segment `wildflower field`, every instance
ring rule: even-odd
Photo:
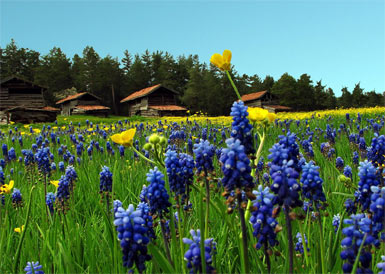
[[[229,112],[230,117],[171,117],[138,121],[133,119],[103,120],[76,117],[60,118],[57,123],[40,125],[10,125],[1,127],[0,180],[0,273],[124,273],[130,271],[140,273],[385,273],[384,211],[385,199],[385,108],[337,110],[327,112],[271,114],[262,109],[245,107],[242,101],[236,101]],[[226,71],[229,61],[223,66],[214,60],[214,64]]]

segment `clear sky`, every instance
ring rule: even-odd
[[[133,54],[159,50],[166,51],[175,56],[181,55],[198,54],[201,62],[208,62],[213,53],[221,53],[225,49],[229,49],[234,53],[232,62],[239,74],[258,75],[262,78],[269,74],[277,80],[285,71],[296,78],[307,72],[314,82],[322,79],[323,84],[334,89],[335,95],[340,95],[342,87],[347,86],[351,92],[356,83],[360,82],[365,91],[375,90],[377,92],[385,92],[385,0],[319,0],[295,1],[289,0],[251,1],[183,1],[145,1],[105,1],[98,0],[88,1],[57,0],[37,1],[0,0],[0,46],[5,47],[13,37],[18,46],[28,48],[47,54],[54,46],[60,47],[71,59],[75,53],[81,54],[86,45],[92,46],[101,57],[108,55],[121,59],[126,49]]]

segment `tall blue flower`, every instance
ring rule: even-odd
[[[349,178],[352,179],[352,168],[348,165],[347,164],[344,168],[343,174],[345,174],[343,175]]]
[[[382,261],[378,263],[377,264],[376,266],[378,266],[376,267],[382,270],[377,274],[385,274],[385,256],[381,256],[381,259]]]
[[[51,192],[50,192],[46,194],[46,204],[51,214],[55,213],[54,212],[54,205],[56,198],[55,194]]]
[[[370,160],[375,167],[381,167],[382,169],[382,165],[385,164],[385,136],[383,135],[382,135],[378,137],[374,137],[372,140],[371,146],[368,150],[368,160]]]
[[[304,252],[303,241],[301,233],[298,232],[296,235],[297,241],[295,246],[295,250],[300,253],[303,254]],[[307,251],[311,251],[310,250],[308,247],[308,243],[306,235],[304,233],[305,242],[307,247]]]
[[[13,206],[17,208],[18,207],[22,207],[23,205],[22,195],[19,189],[15,188],[13,189],[12,198],[12,202]]]
[[[344,167],[344,161],[341,157],[337,157],[336,160],[336,168],[340,170],[341,171]]]
[[[102,170],[100,173],[100,193],[109,192],[107,193],[112,192],[112,174],[107,166],[103,166]]]
[[[194,144],[194,150],[193,150],[196,157],[196,165],[198,173],[199,173],[203,172],[201,171],[210,172],[214,169],[213,164],[213,158],[215,151],[215,150],[214,146],[210,144],[208,140],[204,140],[202,138],[198,144]]]
[[[68,200],[70,196],[70,183],[67,177],[64,175],[59,179],[59,183],[56,194],[56,203],[58,207],[58,209],[64,212],[67,210]]]
[[[323,181],[319,174],[319,167],[314,165],[315,162],[311,161],[302,166],[302,172],[300,180],[302,184],[302,191],[303,195],[306,199],[310,200],[311,204],[316,208],[319,209],[319,202],[325,202],[326,198],[322,187]]]
[[[157,167],[154,168],[147,173],[147,180],[150,184],[146,187],[144,186],[140,196],[141,201],[146,203],[150,206],[150,210],[151,214],[158,214],[162,216],[164,213],[168,213],[169,209],[168,208],[172,205],[169,201],[169,196],[165,187],[165,183],[163,179],[164,175],[159,171]]]
[[[278,223],[273,216],[273,203],[274,195],[269,192],[268,186],[263,189],[263,185],[259,185],[257,190],[252,193],[256,195],[256,199],[253,203],[255,211],[253,211],[249,221],[252,225],[254,230],[252,235],[259,240],[255,246],[259,250],[263,244],[273,246],[278,245],[279,242],[276,239],[276,230]]]
[[[276,198],[274,203],[276,203],[294,208],[302,205],[302,201],[300,199],[299,193],[301,189],[299,182],[298,183],[299,174],[297,170],[298,164],[296,165],[294,160],[289,158],[289,149],[282,144],[274,144],[270,150],[269,148],[270,154],[268,157],[271,161],[269,164],[270,166],[270,175],[273,182],[271,186],[271,190],[276,194]]]
[[[35,158],[38,164],[38,169],[45,175],[49,175],[50,171],[51,171],[50,162],[49,156],[50,156],[49,148],[40,148],[42,149],[38,149],[37,153],[35,154]]]
[[[27,262],[27,264],[25,268],[24,267],[24,271],[26,271],[26,274],[44,274],[44,271],[40,269],[42,269],[42,265],[39,264],[39,261],[35,262]]]
[[[199,229],[197,231],[193,230],[190,230],[190,233],[193,239],[183,238],[183,242],[189,245],[189,249],[185,253],[184,257],[187,262],[187,266],[190,271],[190,274],[195,273],[203,273],[202,268],[202,259],[200,249],[201,233]],[[208,273],[215,273],[215,270],[212,265],[212,257],[216,252],[216,244],[213,239],[214,238],[204,239],[205,252],[206,270],[203,272]]]
[[[6,161],[8,158],[8,148],[7,144],[3,143],[2,146],[2,152],[5,159]]]
[[[134,207],[131,203],[126,211],[123,207],[118,207],[115,213],[115,217],[114,224],[118,233],[118,237],[123,255],[123,266],[132,269],[135,265],[140,274],[146,269],[145,262],[151,260],[151,257],[148,253],[147,246],[150,241],[149,234],[149,225],[147,221],[149,216],[144,210],[138,209],[136,211]]]
[[[340,225],[341,217],[339,213],[337,213],[337,214],[333,216],[332,224],[334,228],[334,231],[337,232]]]
[[[251,189],[254,185],[252,176],[250,174],[251,172],[250,161],[246,154],[244,146],[241,144],[240,140],[232,138],[226,139],[227,148],[222,149],[222,154],[220,158],[220,161],[222,165],[222,170],[224,175],[222,179],[222,183],[228,193],[238,188],[241,189]]]
[[[231,137],[235,139],[239,139],[241,143],[245,148],[245,152],[247,155],[255,153],[255,150],[253,146],[252,126],[249,122],[247,108],[242,101],[238,101],[233,103],[230,114],[233,118],[232,126],[231,131]]]
[[[380,243],[379,238],[383,241],[385,241],[385,234],[384,230],[385,218],[385,187],[380,188],[376,186],[372,186],[371,189],[372,194],[371,197],[370,211],[372,214],[372,233],[375,238],[376,238],[374,244],[377,247]]]
[[[376,169],[372,164],[372,163],[366,160],[365,161],[360,163],[359,169],[359,173],[358,173],[360,180],[358,184],[358,190],[355,194],[358,203],[362,205],[362,210],[364,211],[368,209],[370,205],[371,187],[373,186],[377,186],[379,185],[379,181],[376,173]]]
[[[374,238],[369,234],[370,230],[371,220],[367,218],[364,214],[359,214],[355,215],[351,215],[350,218],[352,219],[345,219],[343,224],[351,225],[342,229],[342,233],[346,236],[341,242],[343,250],[340,255],[342,260],[346,261],[343,265],[343,273],[350,273],[352,269],[357,256],[359,255],[359,262],[360,264],[357,270],[357,273],[373,273],[369,268],[371,263],[372,257],[370,251],[366,250],[365,246],[370,246],[373,242]],[[363,248],[360,254],[358,254],[359,249],[363,241],[363,240],[366,233],[366,238],[363,244]]]

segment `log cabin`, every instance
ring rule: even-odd
[[[46,122],[52,122],[56,120],[58,109],[47,107],[43,95],[43,93],[47,88],[34,83],[17,76],[10,76],[1,79],[0,92],[0,119],[3,120],[23,123]]]
[[[123,111],[130,116],[137,115],[149,117],[154,116],[158,117],[161,116],[185,116],[187,109],[181,106],[177,105],[177,92],[162,85],[158,84],[135,92],[120,101],[121,104],[125,104]]]
[[[88,92],[81,92],[83,93],[78,93],[67,97],[56,102],[57,105],[60,105],[61,109],[61,114],[64,116],[69,116],[75,114],[84,114],[98,116],[103,116],[107,117],[109,112],[110,108],[102,105],[101,102],[102,100],[98,97]]]
[[[242,95],[241,99],[245,105],[251,107],[258,107],[266,109],[270,112],[276,113],[277,112],[284,112],[291,111],[291,107],[283,106],[279,105],[279,102],[278,97],[267,90],[263,91]]]

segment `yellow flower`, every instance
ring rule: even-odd
[[[21,225],[23,226],[14,229],[14,232],[21,233],[24,229],[25,225]]]
[[[88,130],[86,131],[90,132],[94,131],[93,128],[86,129]]]
[[[253,122],[259,122],[263,121],[267,118],[269,113],[268,110],[257,107],[249,107],[248,110],[249,116],[248,116],[250,121]]]
[[[39,129],[33,129],[33,132],[37,134],[38,134],[42,131]]]
[[[11,125],[15,124],[15,122],[11,121],[10,122]]]
[[[274,113],[268,113],[267,116],[267,118],[270,124],[271,123],[275,121],[273,120],[275,120],[277,115]]]
[[[57,189],[59,185],[59,181],[57,180],[51,180],[50,183],[56,187]]]
[[[10,194],[12,189],[14,185],[14,180],[12,180],[8,183],[10,184],[5,184],[0,187],[0,194]]]
[[[127,130],[119,134],[115,134],[111,136],[111,140],[115,143],[122,145],[126,147],[129,147],[133,145],[133,139],[135,135],[136,131],[136,128],[132,128],[132,129]]]
[[[223,55],[221,55],[217,53],[213,54],[210,60],[211,63],[220,69],[224,71],[226,71],[230,70],[232,54],[230,50],[224,50]]]

